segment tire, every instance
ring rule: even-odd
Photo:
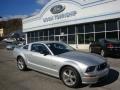
[[[61,79],[63,83],[67,86],[71,88],[75,88],[79,86],[80,84],[81,86],[81,79],[79,74],[76,69],[75,69],[72,67],[68,66],[64,68],[63,69],[61,72]]]
[[[102,49],[100,53],[102,55],[100,56],[106,57],[107,56],[106,52]]]
[[[27,67],[23,58],[22,57],[18,57],[17,60],[17,66],[20,71],[26,71],[27,69]]]

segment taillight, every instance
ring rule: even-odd
[[[111,43],[107,45],[107,48],[113,48],[113,45]]]

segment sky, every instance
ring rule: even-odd
[[[0,19],[1,20],[5,20],[15,18],[25,18],[25,17],[34,15],[40,12],[40,11],[44,6],[45,5],[51,0],[0,0],[0,17],[3,17],[1,18]]]

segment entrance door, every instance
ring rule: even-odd
[[[59,35],[55,36],[55,41],[61,41],[67,43],[67,35]]]

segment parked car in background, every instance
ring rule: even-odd
[[[108,75],[109,70],[109,66],[105,58],[96,54],[86,53],[82,53],[84,52],[77,51],[71,47],[61,42],[57,42],[51,41],[52,42],[47,42],[43,41],[45,42],[37,42],[31,43],[20,48],[15,48],[13,52],[15,57],[17,60],[17,66],[19,70],[23,71],[27,69],[28,68],[32,69],[48,74],[56,77],[62,80],[65,85],[69,87],[76,87],[82,84],[82,83],[89,84],[93,84],[99,81],[99,79],[103,77]]]
[[[1,41],[8,43],[11,43],[17,40],[14,39],[12,38],[5,38]]]
[[[6,46],[6,49],[8,50],[12,50],[17,46],[13,44],[10,44]]]
[[[89,50],[91,53],[95,53],[100,54],[105,57],[105,56],[114,55],[120,55],[120,41],[119,40],[105,39],[99,39],[99,41],[98,42],[94,42],[90,44],[89,49]]]
[[[25,46],[25,41],[13,41],[15,42],[7,43],[6,44],[6,49],[9,50],[14,50],[14,48],[23,46],[24,44]]]

